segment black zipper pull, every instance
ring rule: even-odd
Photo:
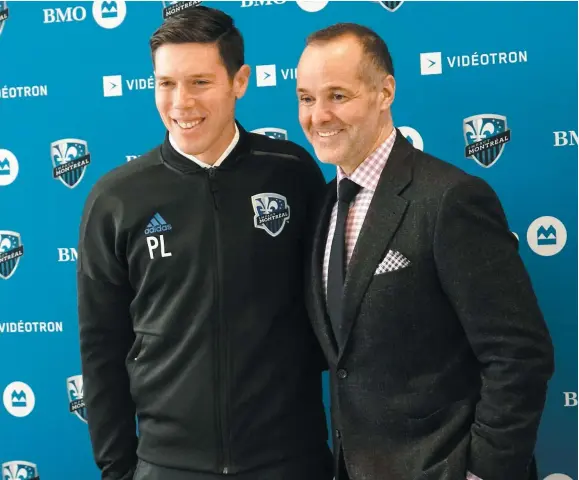
[[[214,181],[216,173],[216,169],[215,167],[212,167],[208,168],[209,186],[215,209],[218,210],[219,208],[217,194],[218,196],[217,185],[215,181]]]

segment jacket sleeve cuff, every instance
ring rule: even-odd
[[[468,471],[467,473],[466,480],[484,480],[479,477],[473,474],[472,472]]]

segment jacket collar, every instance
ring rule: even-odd
[[[160,147],[161,158],[163,163],[168,167],[184,174],[193,174],[200,173],[206,170],[206,169],[180,153],[174,148],[169,139],[169,132],[167,131],[163,142]],[[239,140],[235,146],[225,158],[220,165],[212,168],[222,170],[233,168],[241,161],[243,154],[249,153],[250,149],[249,140],[249,133],[244,129],[240,123],[236,120],[235,122],[239,132]]]

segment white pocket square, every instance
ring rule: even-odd
[[[398,270],[410,266],[411,262],[403,255],[397,251],[389,250],[385,257],[378,266],[374,274],[377,275]]]

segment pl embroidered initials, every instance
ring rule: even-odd
[[[172,230],[171,224],[168,224],[160,214],[156,213],[149,222],[144,232],[146,235],[163,232],[167,232]],[[156,236],[147,236],[146,238],[150,259],[154,259],[154,253],[160,246],[161,257],[168,257],[172,256],[172,253],[165,250],[165,239],[163,234],[161,234],[158,239]]]

